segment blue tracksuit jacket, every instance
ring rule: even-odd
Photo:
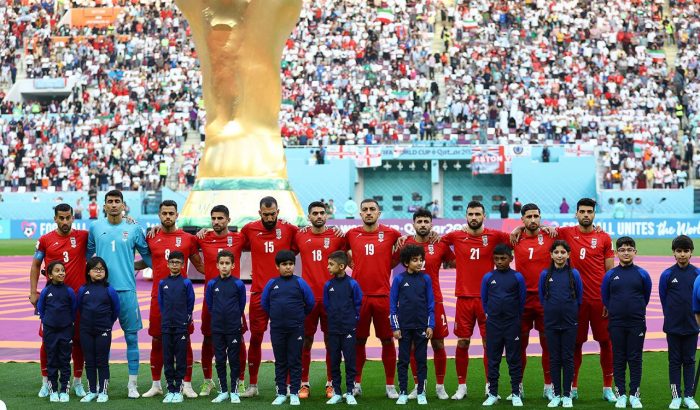
[[[77,302],[80,315],[80,330],[101,331],[111,330],[119,315],[120,309],[120,302],[116,291],[113,287],[105,285],[101,283],[88,283],[79,288]]]
[[[43,325],[58,328],[62,328],[72,325],[75,321],[77,305],[77,301],[74,290],[62,283],[55,285],[50,283],[42,290],[37,303],[37,308],[41,321]]]
[[[171,275],[160,281],[158,295],[158,301],[161,313],[161,327],[164,332],[170,333],[187,332],[190,321],[191,323],[195,299],[193,287],[191,281],[182,277],[182,275],[173,276]]]
[[[263,308],[269,315],[271,329],[281,330],[298,328],[304,324],[305,317],[312,311],[315,304],[315,298],[308,284],[301,278],[294,275],[285,277],[281,276],[270,280],[266,285],[263,291],[261,304]]]
[[[683,268],[675,264],[662,272],[659,281],[659,293],[664,315],[664,323],[663,328],[664,332],[679,335],[689,335],[698,333],[698,326],[695,319],[692,308],[693,292],[693,285],[700,272],[697,267],[691,264]]]
[[[554,270],[549,280],[548,295],[545,292],[546,278],[549,270],[545,269],[541,274],[539,282],[539,298],[544,311],[544,325],[545,329],[556,329],[560,330],[578,326],[578,320],[579,308],[582,302],[582,283],[579,272],[575,269],[571,270],[574,283],[573,295],[568,270],[568,268]]]
[[[431,280],[429,276],[422,272],[412,273],[404,272],[394,276],[390,292],[390,319],[392,330],[409,329],[419,329],[434,328],[434,300]]]
[[[219,334],[235,334],[241,332],[242,322],[241,318],[245,308],[246,300],[246,290],[245,286],[241,280],[232,276],[225,278],[218,276],[207,284],[205,292],[205,300],[211,316],[211,332]]]
[[[526,287],[524,279],[521,273],[510,268],[504,271],[494,270],[486,274],[482,280],[481,293],[482,304],[490,325],[503,328],[512,326],[514,322],[519,322],[523,311],[526,300]]]
[[[323,299],[324,306],[328,317],[328,328],[327,330],[329,334],[347,334],[353,332],[356,328],[359,316],[362,299],[362,292],[357,282],[347,274],[341,277],[335,277],[329,280],[324,286]]]
[[[609,326],[636,327],[645,323],[646,307],[650,299],[652,285],[649,273],[640,267],[633,264],[627,266],[618,265],[605,274],[601,287],[602,300],[609,313]]]

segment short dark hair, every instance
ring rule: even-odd
[[[177,259],[183,262],[184,262],[185,258],[183,252],[179,251],[171,251],[168,257],[168,261]]]
[[[581,206],[589,206],[594,208],[594,210],[595,210],[597,203],[594,199],[588,198],[581,198],[577,203],[576,208],[577,212]]]
[[[636,244],[634,239],[628,236],[624,236],[619,238],[618,238],[616,242],[616,249],[618,249],[623,246],[626,245],[630,246],[634,248],[636,247]]]
[[[178,210],[178,206],[176,202],[173,200],[163,200],[159,206],[159,210],[163,208],[161,207],[174,207],[176,211]]]
[[[373,203],[377,205],[378,208],[379,206],[379,204],[377,200],[373,198],[365,198],[367,199],[363,199],[360,204],[360,208],[366,203]]]
[[[114,189],[109,191],[105,194],[105,201],[106,201],[108,197],[115,197],[120,198],[121,201],[124,202],[124,200],[122,192],[118,190]]]
[[[44,275],[48,278],[52,271],[55,266],[60,265],[64,266],[64,270],[65,269],[65,265],[63,261],[61,260],[54,260],[50,262],[49,262],[44,273]]]
[[[332,260],[339,264],[344,265],[346,268],[348,265],[348,257],[346,253],[347,252],[342,251],[338,250],[340,251],[335,251],[330,254],[328,258],[330,260]]]
[[[268,208],[274,206],[278,207],[278,205],[277,201],[274,197],[270,196],[265,196],[267,197],[263,197],[260,201],[259,206],[261,208],[264,206]]]
[[[318,207],[326,209],[326,205],[321,201],[314,201],[310,203],[307,208],[308,213],[310,213],[312,209],[313,208]]]
[[[54,207],[54,216],[58,215],[58,212],[70,212],[72,216],[73,212],[73,208],[68,204],[66,203],[62,203]]]
[[[678,249],[681,250],[694,250],[694,244],[692,240],[689,236],[685,235],[681,235],[677,237],[672,241],[672,250],[674,251]]]
[[[217,263],[219,262],[222,257],[229,257],[232,263],[235,263],[235,259],[234,255],[231,251],[227,250],[223,249],[225,250],[221,250],[217,255],[217,260],[216,258]]]
[[[87,261],[85,275],[86,283],[91,283],[92,281],[91,276],[90,278],[89,272],[99,264],[104,268],[104,272],[105,274],[103,282],[106,287],[108,284],[108,268],[106,262],[102,258],[98,256],[94,256]]]
[[[485,208],[483,204],[481,202],[472,200],[467,205],[467,209],[472,208],[481,208],[483,213],[485,214]]]
[[[493,251],[493,255],[503,255],[512,256],[512,249],[509,245],[501,243],[495,246]]]
[[[275,264],[278,266],[285,262],[291,261],[292,263],[296,263],[296,258],[295,253],[290,250],[288,250],[284,249],[286,250],[281,250],[276,254],[275,259]]]
[[[229,215],[229,209],[224,205],[217,205],[213,207],[210,212],[210,217],[213,213],[217,212],[220,212],[224,214],[228,219]]]
[[[417,256],[421,256],[421,257],[425,258],[425,252],[422,246],[412,245],[407,245],[401,250],[400,255],[400,260],[403,265],[407,267],[411,259]]]
[[[413,217],[413,221],[415,222],[417,218],[424,217],[426,217],[432,220],[432,213],[428,210],[421,208],[414,212]]]
[[[528,203],[528,204],[523,205],[521,209],[521,215],[523,216],[525,215],[527,211],[536,210],[539,212],[537,213],[541,213],[540,209],[536,204],[532,203]]]

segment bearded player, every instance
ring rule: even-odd
[[[435,242],[430,239],[432,228],[432,213],[428,210],[422,209],[413,213],[413,224],[415,235],[407,237],[402,246],[409,245],[415,245],[423,247],[425,254],[425,261],[423,271],[429,275],[431,279],[435,306],[434,310],[435,322],[435,327],[431,341],[434,357],[434,363],[436,379],[436,394],[439,399],[444,400],[449,398],[444,386],[447,359],[443,341],[449,334],[447,319],[443,302],[443,297],[440,285],[439,271],[444,263],[453,268],[455,264],[455,255],[448,245],[441,241]],[[417,382],[415,359],[411,356],[411,366],[414,377],[414,382]],[[417,389],[415,388],[409,395],[409,399],[416,399]]]
[[[299,394],[300,399],[308,398],[310,393],[309,371],[311,359],[311,351],[314,339],[319,323],[325,339],[328,320],[323,303],[323,292],[325,284],[329,280],[328,267],[328,256],[332,253],[339,250],[345,251],[347,246],[345,237],[337,235],[337,231],[326,226],[328,215],[324,202],[317,201],[308,204],[308,219],[311,224],[310,228],[300,230],[295,236],[292,250],[298,252],[301,258],[302,272],[302,277],[310,287],[315,297],[315,305],[312,311],[305,319],[304,342],[302,353],[302,372],[301,387]],[[328,351],[326,348],[326,398],[334,396],[334,392],[331,382],[330,368]]]
[[[151,299],[151,305],[149,313],[149,325],[148,332],[152,339],[152,345],[150,359],[152,382],[151,388],[141,396],[150,397],[163,394],[161,383],[161,375],[163,367],[163,351],[161,335],[161,314],[157,299],[159,282],[170,275],[168,260],[171,252],[178,251],[182,253],[184,257],[182,276],[187,277],[188,259],[198,271],[203,272],[204,268],[198,250],[196,237],[183,231],[177,227],[176,223],[178,215],[177,202],[170,200],[165,200],[159,206],[160,229],[153,234],[147,235],[147,242],[151,253],[153,268]],[[182,387],[182,394],[189,398],[194,398],[198,396],[191,386],[193,357],[191,342],[188,338],[187,353],[187,367]],[[145,268],[145,263],[141,261],[136,262],[137,269]],[[195,327],[190,326],[190,335]]]
[[[453,246],[456,257],[456,282],[455,295],[457,299],[454,332],[458,339],[455,355],[455,361],[458,379],[458,388],[456,392],[451,398],[455,400],[462,400],[467,394],[467,387],[466,382],[468,370],[470,340],[473,334],[474,328],[478,323],[483,346],[486,340],[486,318],[481,301],[481,282],[484,275],[494,268],[493,251],[497,244],[509,244],[509,234],[483,227],[486,209],[479,201],[472,201],[467,204],[466,216],[467,224],[462,230],[450,232],[442,237],[441,242]],[[483,357],[485,371],[488,368],[486,353]],[[488,395],[488,382],[486,388]]]
[[[85,272],[88,232],[71,228],[74,221],[73,207],[66,203],[61,203],[54,208],[54,221],[57,225],[56,229],[51,232],[41,236],[38,240],[30,271],[30,288],[29,301],[36,307],[38,296],[37,288],[41,266],[55,260],[62,261],[66,271],[65,284],[73,289],[76,295],[81,286],[85,283]],[[79,336],[79,317],[76,318],[72,349],[73,367],[73,389],[77,397],[84,397],[86,392],[81,380],[84,361]],[[42,340],[40,351],[40,361],[42,377],[42,385],[38,397],[49,397],[49,388],[47,376],[47,358],[45,348]],[[40,337],[43,331],[40,326]]]
[[[393,333],[389,322],[390,304],[389,298],[392,263],[392,252],[394,245],[401,235],[399,231],[378,223],[381,212],[377,201],[373,199],[364,199],[360,206],[360,215],[363,221],[363,225],[349,230],[346,234],[352,260],[354,264],[352,276],[359,283],[363,296],[356,336],[356,381],[354,395],[361,395],[362,370],[366,360],[366,343],[369,336],[370,324],[374,323],[375,335],[380,339],[382,346],[382,362],[385,370],[386,394],[390,399],[398,399],[398,393],[394,384],[394,377],[396,369],[396,351],[393,339]]]
[[[205,287],[207,283],[219,275],[217,264],[217,255],[223,250],[230,251],[234,256],[234,261],[240,261],[242,249],[242,239],[238,233],[229,231],[230,217],[229,209],[223,205],[216,205],[210,210],[211,225],[212,229],[207,231],[198,237],[198,245],[202,252],[204,263]],[[212,377],[213,367],[212,367],[214,352],[211,329],[211,317],[205,300],[203,300],[201,315],[201,330],[203,335],[202,350],[202,369],[204,377],[204,381],[200,389],[199,395],[208,396],[215,387]],[[240,373],[238,377],[238,386],[240,392],[244,390],[245,365],[247,358],[247,353],[243,337],[241,337],[241,343],[239,350]],[[236,278],[240,278],[240,263],[235,263],[231,275]],[[243,313],[242,320],[242,335],[247,331],[247,322]]]

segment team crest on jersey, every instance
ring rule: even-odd
[[[429,244],[428,246],[428,250],[430,255],[434,255],[435,253],[434,245],[433,244]]]
[[[122,239],[123,241],[127,241],[129,236],[129,235],[128,231],[123,231]]]
[[[539,234],[537,238],[538,242],[539,245],[543,245],[544,243],[544,239],[542,234]]]
[[[232,246],[232,242],[233,238],[230,236],[228,236],[227,239],[227,246],[230,247]]]
[[[282,238],[282,230],[279,228],[277,228],[276,231],[276,239],[278,239],[278,240]]]
[[[324,238],[324,242],[323,246],[326,250],[327,249],[330,247],[330,238]]]
[[[175,245],[176,247],[180,247],[181,246],[182,238],[180,237],[176,237]]]
[[[379,232],[378,236],[378,240],[379,242],[383,242],[384,240],[384,232],[382,231],[380,232]]]
[[[591,241],[591,248],[594,249],[597,247],[597,238],[592,238]]]
[[[77,246],[77,242],[75,237],[70,237],[70,243],[72,248],[76,248]]]
[[[488,244],[488,237],[487,235],[483,235],[482,238],[482,242],[484,246],[487,246]]]

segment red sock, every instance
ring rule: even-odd
[[[247,351],[245,342],[243,338],[241,338],[241,343],[239,346],[239,355],[240,371],[239,378],[240,382],[245,380],[245,375],[247,360]]]
[[[578,385],[578,378],[579,372],[582,362],[582,344],[577,343],[575,348],[574,357],[574,377],[572,383],[572,387],[576,388]]]
[[[185,375],[183,381],[186,382],[191,382],[192,380],[193,362],[193,352],[191,343],[191,339],[189,339],[187,344],[186,359],[186,363],[187,365]]]
[[[255,333],[251,335],[248,353],[248,357],[249,375],[250,379],[249,383],[257,385],[258,381],[258,375],[261,359],[261,347],[263,339],[263,334],[259,333]]]
[[[75,339],[72,347],[73,369],[73,375],[75,378],[79,378],[82,376],[84,364],[84,359],[82,350],[79,339],[76,343]]]
[[[385,375],[386,385],[393,385],[396,371],[396,351],[393,339],[386,343],[382,343],[382,362],[384,367]]]
[[[366,359],[366,348],[364,344],[356,344],[355,348],[356,350],[356,372],[355,383],[361,383],[362,377],[362,373],[363,369]]]
[[[41,344],[40,351],[40,367],[41,373],[43,377],[47,377],[48,376],[47,367],[47,363],[48,361],[46,352],[43,341]]]
[[[213,350],[213,345],[210,337],[206,337],[202,344],[201,362],[204,379],[212,379],[212,365],[214,353]]]
[[[414,381],[415,385],[416,384],[418,383],[417,374],[417,364],[415,358],[415,350],[411,348],[410,357],[410,366]]]
[[[527,363],[527,349],[529,342],[529,333],[521,333],[520,337],[521,345],[521,374],[524,380],[525,371]],[[486,353],[484,353],[484,357],[486,357]]]
[[[542,349],[542,364],[544,380],[544,384],[552,384],[552,381],[550,369],[550,356],[546,340],[544,336],[544,331],[540,335],[540,342]]]
[[[331,366],[330,355],[328,349],[326,349],[325,359],[326,365],[327,382],[328,382],[332,381],[331,370]]]
[[[458,384],[466,384],[468,367],[469,359],[469,354],[468,347],[463,347],[457,346],[455,353],[455,359],[456,371],[458,379]]]
[[[152,346],[150,356],[150,364],[152,379],[153,381],[157,381],[161,380],[161,375],[163,364],[162,339],[158,338],[152,338]]]
[[[436,384],[443,385],[446,371],[446,360],[447,362],[446,352],[444,348],[439,349],[433,349],[434,355],[434,363],[436,378]]]
[[[600,360],[601,368],[603,372],[603,387],[612,387],[613,377],[613,361],[611,341],[605,342],[600,342]]]
[[[302,384],[309,383],[309,375],[311,359],[311,348],[302,347],[302,358],[301,362],[302,366],[302,371],[301,380]]]

